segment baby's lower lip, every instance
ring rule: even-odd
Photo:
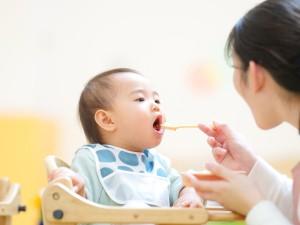
[[[156,133],[163,135],[162,134],[164,133],[164,129],[162,128],[158,129],[160,130],[154,129]]]

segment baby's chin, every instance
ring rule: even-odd
[[[158,146],[160,144],[158,143],[154,144],[148,144],[136,146],[131,148],[130,151],[137,152],[142,152],[147,149],[152,149]]]
[[[148,147],[145,147],[145,149],[149,149],[157,147],[159,144],[160,146],[160,144],[162,140],[162,137],[160,140],[156,140],[156,141],[152,143],[148,143],[150,144],[146,146]]]

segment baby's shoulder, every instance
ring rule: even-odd
[[[100,144],[84,144],[86,145],[82,145],[79,149],[76,150],[74,158],[79,158],[84,160],[85,159],[90,159],[94,161],[95,157],[100,150],[104,150],[107,149],[106,147]]]
[[[103,145],[99,144],[95,143],[97,144],[88,144],[82,145],[78,150],[77,148],[76,154],[79,153],[88,151],[95,152],[99,151],[100,150],[106,149],[107,147]]]

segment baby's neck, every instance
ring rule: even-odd
[[[139,146],[135,143],[137,142],[129,141],[125,138],[121,138],[124,136],[114,133],[103,133],[102,136],[102,144],[112,145],[113,146],[124,149],[128,151],[137,152],[142,152],[144,151],[146,147],[144,146]]]
[[[109,145],[114,147],[123,149],[128,151],[135,152],[139,153],[144,151],[146,149],[144,148],[139,148],[136,146],[128,145],[119,143],[107,142],[102,142],[104,143],[100,143],[104,145]]]

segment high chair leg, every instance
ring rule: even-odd
[[[15,183],[11,183],[7,177],[2,177],[4,178],[0,178],[0,225],[11,225],[12,223],[12,216],[26,210],[26,208],[24,205],[20,204],[21,200],[20,193],[20,185]]]
[[[11,225],[11,220],[12,222],[11,217],[11,216],[0,216],[0,225]]]
[[[8,178],[6,177],[1,177],[0,180],[0,201],[1,201],[5,198],[10,186],[10,183]]]

